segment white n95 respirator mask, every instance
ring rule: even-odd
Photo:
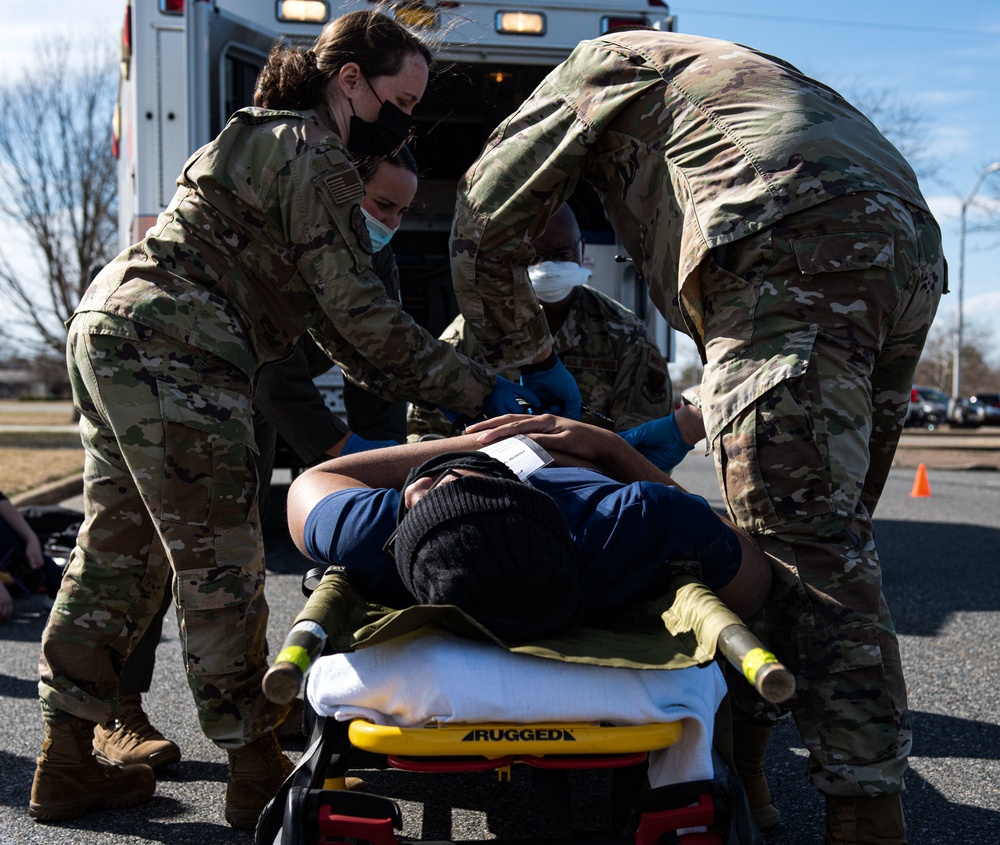
[[[528,267],[527,271],[536,296],[541,302],[552,303],[560,301],[569,295],[573,288],[586,283],[591,275],[590,270],[574,262],[563,262],[545,261]]]

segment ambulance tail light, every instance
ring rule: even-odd
[[[601,19],[601,34],[605,34],[614,30],[639,26],[649,26],[647,21],[644,17],[606,16]]]
[[[122,67],[122,77],[128,79],[128,67],[132,54],[132,26],[131,5],[126,6],[121,37],[121,52],[120,59]]]
[[[278,20],[290,22],[296,22],[325,23],[329,18],[329,4],[323,0],[277,0],[276,13]]]
[[[544,13],[513,10],[497,11],[495,18],[495,29],[498,33],[507,34],[544,36],[546,32],[546,18]]]
[[[159,0],[159,8],[162,13],[172,15],[184,15],[185,0]]]

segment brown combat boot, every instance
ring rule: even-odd
[[[181,752],[177,744],[165,738],[151,724],[141,705],[141,697],[138,693],[120,696],[120,711],[117,720],[106,725],[98,725],[94,732],[94,754],[103,763],[119,766],[141,764],[157,769],[181,761]]]
[[[74,718],[59,724],[46,724],[46,732],[32,786],[29,811],[31,817],[45,821],[62,821],[78,817],[90,809],[110,809],[130,807],[146,801],[155,791],[155,776],[150,766],[132,765],[119,768],[103,764],[94,757],[92,747],[94,724],[88,721]]]
[[[826,829],[824,845],[906,845],[905,823],[900,794],[885,794],[871,797],[826,795]]]
[[[764,760],[767,746],[771,732],[771,725],[764,723],[741,719],[733,722],[733,754],[738,776],[746,793],[753,821],[761,831],[776,826],[780,821],[780,812],[774,807],[764,771]]]
[[[267,802],[276,794],[281,784],[294,768],[293,763],[284,755],[273,731],[239,749],[229,751],[229,770],[225,801],[225,819],[233,828],[249,830],[255,827],[259,816]]]

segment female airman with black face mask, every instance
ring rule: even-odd
[[[251,417],[257,371],[263,365],[286,357],[307,330],[336,362],[342,361],[387,398],[422,400],[470,416],[517,410],[515,385],[498,380],[419,328],[371,271],[372,243],[360,205],[365,189],[352,155],[384,156],[402,146],[428,79],[429,50],[416,38],[382,13],[357,11],[330,23],[311,50],[276,46],[258,80],[254,108],[238,110],[218,136],[187,161],[170,204],[141,242],[120,254],[95,278],[69,324],[68,361],[87,459],[84,523],[43,638],[40,691],[46,735],[32,790],[30,815],[47,821],[74,818],[92,807],[125,807],[142,802],[156,789],[152,770],[143,764],[112,769],[90,755],[94,724],[112,721],[117,713],[117,673],[160,603],[164,584],[173,580],[185,662],[204,733],[230,755],[225,817],[233,827],[249,828],[291,767],[271,733],[284,714],[270,709],[260,696],[267,613]],[[348,431],[339,447],[344,453],[373,445]]]

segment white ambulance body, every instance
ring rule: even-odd
[[[674,28],[665,0],[407,0],[387,3],[368,0],[133,0],[126,6],[116,133],[119,155],[119,234],[122,248],[139,240],[174,194],[176,178],[189,155],[216,135],[234,110],[251,104],[255,78],[273,42],[281,36],[293,44],[312,44],[326,21],[356,9],[378,8],[415,28],[431,42],[439,67],[417,112],[416,141],[411,145],[423,175],[413,209],[392,241],[401,275],[405,309],[435,335],[457,314],[449,271],[448,240],[458,179],[477,155],[490,131],[523,101],[550,69],[563,60],[577,43],[627,23],[667,30]],[[587,263],[594,271],[590,282],[646,318],[668,360],[672,355],[669,329],[652,305],[630,262],[614,260],[623,253],[596,197],[584,187],[571,200],[585,234]]]

